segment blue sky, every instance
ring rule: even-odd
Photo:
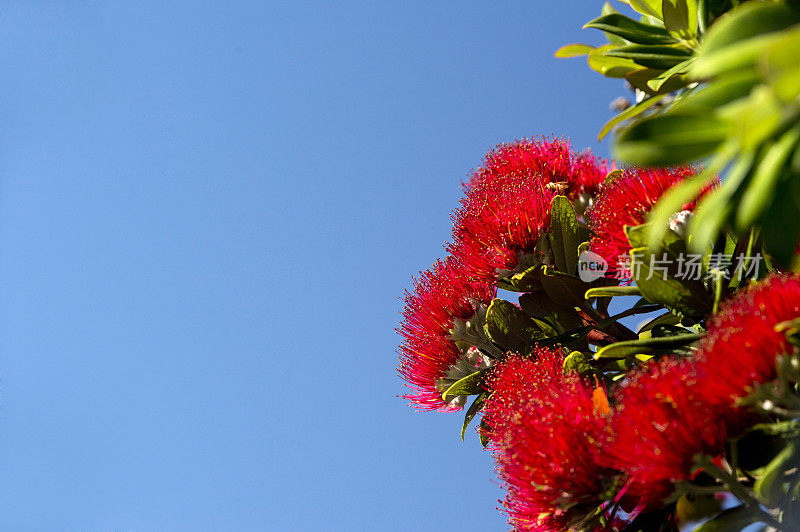
[[[415,274],[440,257],[463,177],[496,142],[537,134],[564,134],[604,155],[608,147],[594,139],[622,85],[590,73],[581,60],[556,60],[551,55],[562,43],[599,40],[579,27],[599,12],[601,2],[109,2],[103,1],[3,2],[0,17],[0,413],[0,530],[503,530],[490,455],[482,451],[472,430],[465,444],[458,439],[461,415],[416,414],[395,396],[404,392],[395,372],[400,296]]]

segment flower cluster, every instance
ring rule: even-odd
[[[628,495],[635,497],[645,506],[658,505],[673,492],[674,482],[690,478],[694,456],[699,453],[714,456],[723,454],[726,439],[739,435],[745,427],[755,422],[753,412],[737,406],[737,401],[747,396],[755,385],[776,379],[776,358],[793,350],[785,334],[775,329],[779,323],[800,317],[800,278],[796,276],[774,276],[731,299],[710,322],[707,335],[699,344],[694,359],[664,359],[631,378],[615,395],[617,405],[610,424],[611,430],[606,445],[607,464],[625,473],[629,484]]]
[[[461,206],[454,214],[453,242],[446,247],[452,253],[420,276],[413,290],[405,295],[404,319],[398,331],[404,340],[400,348],[399,373],[413,391],[405,397],[419,408],[425,410],[459,410],[463,397],[448,402],[442,396],[442,382],[450,382],[470,368],[485,367],[492,363],[485,355],[474,351],[477,346],[453,331],[471,318],[494,297],[500,272],[516,269],[521,255],[536,254],[536,243],[548,227],[550,202],[558,193],[587,194],[596,191],[606,173],[605,161],[594,158],[589,152],[574,154],[568,142],[562,140],[526,139],[498,146],[486,156],[483,166],[471,176]]]
[[[609,272],[615,273],[621,268],[620,257],[626,257],[631,248],[625,233],[625,226],[636,226],[647,222],[647,215],[663,195],[673,186],[695,175],[697,171],[694,167],[666,168],[628,168],[621,169],[620,174],[614,178],[613,185],[606,188],[588,214],[591,227],[595,234],[590,243],[591,250],[604,258],[609,263]],[[674,230],[685,223],[686,219],[694,209],[696,200],[683,205],[672,221]],[[710,183],[698,198],[712,188]]]
[[[597,459],[605,425],[603,414],[595,405],[593,389],[582,382],[578,374],[562,372],[563,357],[559,351],[540,349],[534,353],[534,358],[510,357],[494,369],[489,385],[493,392],[484,409],[484,418],[491,446],[495,454],[499,476],[506,484],[508,493],[505,504],[512,525],[519,530],[563,531],[584,521],[601,503],[600,498],[614,472],[598,465]]]
[[[694,167],[618,170],[608,177],[609,165],[587,153],[576,154],[563,140],[532,139],[496,146],[469,179],[459,207],[453,214],[453,239],[446,247],[449,255],[421,275],[405,298],[399,372],[412,391],[406,396],[420,410],[459,410],[470,396],[476,396],[466,415],[464,428],[480,410],[482,439],[495,458],[497,472],[507,491],[504,508],[514,529],[550,531],[639,530],[654,514],[670,527],[685,515],[708,517],[707,509],[675,510],[692,504],[675,492],[697,480],[696,456],[708,456],[724,471],[733,440],[757,423],[772,421],[742,402],[759,386],[781,379],[776,365],[779,358],[796,350],[779,324],[800,320],[800,276],[776,273],[762,279],[757,268],[712,267],[720,253],[697,254],[697,265],[725,275],[687,280],[680,275],[683,257],[657,257],[666,264],[648,264],[650,275],[616,280],[639,282],[639,287],[616,287],[614,278],[584,277],[577,257],[589,249],[608,263],[610,274],[622,272],[619,259],[633,249],[625,227],[646,224],[654,206],[672,187],[697,173]],[[697,198],[662,222],[675,232],[671,238],[690,242],[687,225]],[[754,233],[745,233],[727,251],[769,257]],[[640,292],[645,300],[611,317],[607,297]],[[631,331],[619,318],[657,309],[669,311]],[[517,305],[497,298],[499,288],[521,292]],[[714,192],[714,179],[697,196]],[[639,251],[651,253],[629,232]],[[718,490],[731,486],[729,479],[717,483]]]

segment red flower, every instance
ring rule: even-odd
[[[595,194],[609,171],[607,161],[593,156],[590,149],[578,154],[573,153],[569,140],[560,139],[534,138],[517,140],[511,143],[499,144],[485,156],[483,166],[473,174],[467,186],[468,190],[482,183],[525,180],[536,178],[547,184],[561,184],[561,192],[574,199],[581,193]]]
[[[722,306],[720,313],[713,318],[693,360],[662,360],[635,376],[616,392],[617,407],[610,421],[611,435],[606,441],[603,456],[611,459],[604,464],[625,472],[629,478],[626,495],[637,498],[644,506],[658,506],[672,493],[675,481],[689,479],[693,466],[693,456],[698,453],[714,456],[722,455],[726,440],[737,435],[758,419],[754,412],[736,405],[737,400],[750,394],[755,383],[763,383],[776,379],[776,357],[792,351],[792,347],[783,333],[775,330],[777,323],[800,317],[800,276],[773,276],[739,294]]]
[[[696,169],[691,167],[647,169],[627,167],[623,170],[621,175],[602,190],[594,206],[587,212],[591,228],[596,233],[590,244],[591,250],[604,258],[609,264],[609,273],[616,273],[620,269],[619,257],[627,255],[631,248],[624,231],[624,226],[636,226],[645,223],[647,215],[666,191],[674,185],[696,174]],[[691,202],[683,206],[682,211],[693,211],[696,202]],[[709,186],[700,196],[710,189]]]
[[[405,292],[404,320],[397,332],[404,338],[400,348],[400,358],[399,373],[413,391],[405,397],[422,410],[458,410],[461,405],[447,403],[442,398],[442,391],[436,384],[446,377],[453,366],[464,364],[462,352],[450,338],[455,319],[468,320],[473,317],[478,304],[487,305],[493,298],[496,291],[492,285],[467,281],[463,271],[451,257],[443,261],[437,261],[431,269],[425,272],[416,280],[413,292]]]
[[[604,418],[595,411],[592,389],[581,382],[580,377],[573,373],[565,375],[562,370],[563,358],[560,352],[540,349],[533,353],[537,360],[513,356],[498,364],[487,384],[492,391],[484,409],[484,416],[499,475],[506,486],[508,494],[504,504],[512,525],[519,530],[563,531],[591,515],[602,503],[601,497],[613,472],[597,465],[596,456],[605,424]]]
[[[597,191],[607,172],[606,162],[595,158],[589,152],[575,155],[566,140],[526,139],[498,146],[486,155],[483,166],[475,172],[466,186],[466,194],[461,201],[461,207],[453,214],[454,228],[454,240],[448,249],[476,278],[493,281],[508,270],[516,268],[522,255],[539,253],[536,249],[537,240],[548,227],[550,204],[556,194],[567,194],[580,209],[581,202],[588,204],[590,195]],[[537,259],[547,261],[546,256]]]

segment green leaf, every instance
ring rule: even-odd
[[[551,222],[549,236],[557,268],[563,272],[572,274],[576,271],[578,259],[577,249],[580,242],[578,235],[578,222],[576,214],[572,205],[568,198],[564,196],[556,196],[551,203]]]
[[[780,39],[780,35],[772,34],[767,34],[743,41],[712,53],[700,53],[690,72],[691,79],[702,80],[713,78],[739,70],[754,70],[758,59],[767,53],[770,47]]]
[[[685,61],[691,56],[691,52],[687,49],[666,45],[629,45],[625,46],[619,46],[604,53],[609,57],[615,57],[632,60],[637,64],[649,68],[666,70],[675,66]]]
[[[711,310],[712,300],[702,281],[698,279],[678,277],[678,270],[681,258],[686,258],[687,250],[684,240],[672,231],[667,231],[656,248],[647,248],[649,224],[633,227],[627,226],[625,230],[632,247],[631,254],[634,279],[643,297],[652,302],[662,304],[686,316],[694,317],[703,316]]]
[[[598,136],[598,140],[601,140],[619,124],[640,114],[662,99],[666,94],[651,97],[644,100],[635,105],[630,107],[607,122],[602,128]]]
[[[797,53],[800,48],[800,29],[795,29],[784,36],[770,48],[760,64],[760,69],[766,79],[771,85],[777,96],[787,102],[793,102],[800,94],[800,64]]]
[[[584,296],[587,285],[577,277],[553,270],[545,266],[540,277],[541,284],[544,291],[550,299],[562,305],[577,306],[584,304]]]
[[[637,21],[618,13],[612,13],[596,18],[585,25],[584,28],[590,28],[599,29],[607,33],[618,36],[630,42],[638,44],[671,44],[677,42],[665,29],[660,28]]]
[[[695,108],[704,109],[711,112],[732,102],[749,96],[754,88],[762,82],[759,77],[754,71],[748,70],[729,73],[687,96],[675,102],[672,108],[675,112],[683,110],[690,111]]]
[[[462,378],[454,383],[441,394],[444,401],[449,401],[460,395],[472,395],[479,394],[485,391],[483,384],[483,380],[488,370],[484,369],[475,372]]]
[[[800,455],[800,440],[795,439],[789,442],[786,446],[764,469],[761,476],[755,482],[753,489],[758,498],[768,506],[774,506],[778,504],[784,489],[784,475],[787,470],[797,466],[798,458]]]
[[[575,44],[570,44],[563,46],[556,51],[554,55],[557,58],[568,58],[586,56],[596,48],[590,45],[577,43]]]
[[[705,36],[699,53],[702,55],[725,49],[729,46],[765,34],[782,30],[800,22],[800,13],[796,10],[781,2],[748,2],[738,7],[725,16],[716,21]]]
[[[519,303],[522,310],[531,317],[545,321],[552,326],[560,334],[579,327],[583,325],[582,319],[573,306],[561,304],[550,299],[544,291],[537,291],[523,294],[519,298]]]
[[[541,340],[548,336],[557,336],[556,331],[543,321],[529,317],[524,311],[507,301],[497,298],[492,301],[487,311],[484,329],[486,334],[492,342],[505,350],[518,352],[524,355],[530,353],[531,347],[534,342]]]
[[[473,418],[475,417],[482,407],[485,401],[486,396],[485,392],[479,394],[472,403],[466,412],[460,435],[463,442],[464,440],[466,431]]]
[[[581,374],[589,374],[593,372],[593,368],[591,364],[593,359],[591,355],[580,351],[573,351],[565,358],[563,366],[564,373],[575,372]]]
[[[794,151],[800,138],[800,126],[797,126],[786,133],[768,149],[765,155],[756,168],[752,178],[739,203],[736,215],[736,222],[738,230],[746,230],[759,219],[764,211],[772,202],[777,184],[783,173],[790,157]]]
[[[636,63],[631,60],[608,56],[604,55],[610,50],[617,48],[617,46],[609,44],[600,47],[589,53],[587,60],[589,67],[593,70],[607,77],[614,78],[624,78],[625,75],[634,70],[640,68]]]
[[[641,327],[637,332],[639,334],[650,331],[655,328],[664,325],[670,325],[674,326],[679,324],[681,320],[680,316],[668,312],[653,319]]]
[[[498,280],[498,287],[505,290],[519,292],[528,292],[540,289],[542,284],[539,282],[541,264],[529,267],[524,271],[502,279]]]
[[[594,355],[595,359],[619,359],[631,357],[635,355],[652,353],[667,350],[667,351],[688,345],[702,338],[705,335],[698,333],[688,333],[664,337],[650,338],[619,342],[606,346],[598,350]]]
[[[680,164],[701,159],[715,151],[726,139],[732,128],[728,123],[704,113],[671,113],[642,119],[623,131],[618,135],[615,150],[616,157],[630,163],[651,166]]]
[[[622,0],[630,5],[633,9],[641,14],[649,16],[660,20],[662,18],[661,9],[661,0]]]
[[[707,521],[694,529],[694,532],[729,532],[742,530],[751,524],[759,522],[760,513],[743,505],[724,510],[715,517]]]
[[[750,173],[755,160],[755,155],[753,151],[744,151],[739,157],[727,178],[720,188],[703,199],[695,210],[695,214],[689,221],[689,232],[692,236],[690,243],[690,248],[693,252],[706,253],[727,219],[732,208],[733,198],[738,195],[740,187]]]
[[[632,296],[640,296],[641,294],[638,288],[634,286],[609,286],[607,287],[603,287],[591,288],[585,292],[585,299],[601,297]]]
[[[713,178],[713,171],[705,170],[699,174],[670,188],[659,200],[648,216],[649,225],[648,238],[644,245],[650,248],[656,248],[669,229],[669,220],[675,212],[680,212],[685,204],[689,203],[696,199]]]
[[[663,72],[659,76],[648,82],[649,89],[659,93],[671,92],[686,85],[687,81],[685,76],[690,70],[696,58],[692,57]],[[677,85],[679,80],[680,86]]]
[[[663,19],[666,29],[672,34],[684,39],[689,39],[693,38],[697,35],[698,9],[697,0],[662,0],[662,11]]]

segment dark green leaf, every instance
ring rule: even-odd
[[[585,25],[584,28],[590,28],[599,29],[607,33],[613,34],[633,43],[640,44],[669,44],[677,42],[665,29],[660,28],[637,21],[618,13],[613,13],[596,18]]]
[[[528,354],[533,343],[548,336],[553,336],[557,334],[551,327],[542,321],[529,317],[524,311],[507,301],[497,298],[492,301],[487,311],[484,328],[486,334],[492,342],[505,350],[515,351],[524,354]]]
[[[649,68],[666,70],[675,66],[685,61],[691,56],[691,52],[684,48],[665,45],[627,45],[608,50],[605,54],[606,56],[632,60],[637,64]]]
[[[643,339],[619,342],[606,346],[598,350],[595,354],[596,359],[610,358],[617,359],[630,357],[639,354],[647,354],[665,350],[670,350],[688,345],[698,340],[704,336],[703,334],[695,333],[684,334],[657,338],[647,338]]]
[[[604,297],[629,296],[640,296],[641,294],[638,288],[634,286],[609,286],[605,287],[591,288],[585,292],[585,299]]]
[[[475,372],[453,383],[447,390],[443,392],[442,397],[445,401],[449,401],[460,395],[473,395],[482,393],[485,389],[483,385],[483,380],[488,370],[484,369]]]
[[[544,266],[540,279],[543,289],[549,298],[562,305],[573,306],[579,306],[584,304],[584,295],[586,291],[587,285],[577,277],[559,272]]]
[[[482,407],[485,401],[486,393],[480,393],[475,399],[466,412],[460,435],[463,442],[464,440],[466,431],[469,425],[472,420]]]
[[[684,315],[693,317],[706,315],[711,309],[712,301],[701,280],[678,275],[680,261],[685,259],[687,254],[686,243],[674,231],[668,231],[655,249],[647,248],[649,224],[635,227],[626,227],[626,234],[633,248],[631,252],[634,279],[643,297],[654,303],[662,304]]]
[[[553,200],[551,206],[551,222],[549,236],[557,268],[564,273],[574,274],[576,270],[578,259],[577,249],[580,242],[578,235],[578,220],[571,202],[564,196],[556,196]]]

